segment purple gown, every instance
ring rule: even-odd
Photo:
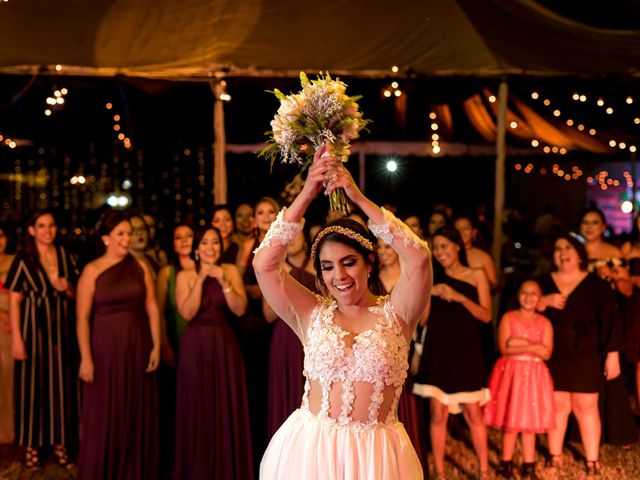
[[[128,254],[123,260],[105,270],[96,278],[91,323],[91,349],[95,368],[93,383],[84,383],[80,451],[78,466],[78,479],[94,480],[101,479],[157,479],[158,452],[156,374],[146,372],[152,347],[152,340],[148,317],[145,308],[146,290],[143,271],[137,260]]]
[[[176,480],[197,479],[234,479],[251,480],[253,476],[253,463],[244,364],[238,343],[229,325],[229,318],[232,314],[228,308],[218,281],[208,277],[203,284],[201,305],[196,315],[189,323],[181,340],[178,369],[175,476]]]
[[[304,390],[303,363],[304,354],[301,341],[294,332],[282,319],[278,318],[274,323],[269,358],[268,411],[267,426],[269,440],[293,411],[300,407]],[[315,281],[315,276],[302,268],[292,267],[291,276],[312,292],[316,292]]]

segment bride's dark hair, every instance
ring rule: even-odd
[[[370,291],[375,295],[381,295],[385,292],[379,277],[379,262],[374,250],[369,249],[362,243],[346,234],[339,231],[332,231],[323,235],[323,231],[331,227],[337,227],[351,231],[358,236],[370,242],[373,246],[377,242],[370,231],[357,221],[347,218],[341,218],[330,223],[324,226],[316,236],[319,239],[315,245],[313,263],[316,273],[316,282],[321,291],[326,292],[326,286],[322,277],[322,272],[320,262],[320,253],[324,244],[328,241],[339,242],[352,248],[358,252],[363,258],[366,264],[371,265],[372,269],[368,278],[368,286]]]

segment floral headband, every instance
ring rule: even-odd
[[[335,225],[322,229],[317,235],[311,249],[311,260],[315,263],[316,252],[319,241],[328,234],[333,233],[338,233],[357,242],[365,248],[373,252],[374,248],[372,242],[353,230],[345,227]]]

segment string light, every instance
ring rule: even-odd
[[[630,96],[629,95],[626,99],[626,103],[630,105],[631,104],[633,104],[633,98]]]
[[[117,140],[122,143],[123,147],[127,150],[132,150],[132,145],[131,140],[126,135],[121,124],[119,123],[122,119],[122,116],[115,111],[111,117],[114,122],[113,127],[113,131],[116,135]],[[111,102],[107,102],[105,108],[109,111],[114,110],[114,106]]]
[[[53,93],[45,99],[46,106],[44,112],[45,116],[51,116],[53,112],[59,109],[65,102],[64,98],[68,93],[68,89],[64,88],[59,90],[54,88]]]
[[[394,66],[391,67],[391,71],[394,73],[398,73],[399,71],[399,67],[394,65]]]
[[[431,137],[432,139],[432,152],[435,156],[440,153],[441,149],[439,142],[440,138],[440,135],[436,133],[439,127],[437,121],[437,113],[433,111],[428,115],[432,122],[430,127],[433,132]]]
[[[539,94],[535,91],[531,93],[531,98],[535,100],[537,100],[539,98]]]
[[[383,92],[383,96],[387,98],[389,98],[393,96],[398,97],[400,97],[403,93],[399,87],[399,83],[397,81],[393,81],[390,85],[384,88]]]

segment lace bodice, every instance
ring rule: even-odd
[[[312,315],[305,345],[304,374],[306,378],[303,408],[309,410],[309,393],[312,381],[318,382],[322,390],[322,399],[318,417],[333,421],[340,425],[353,425],[365,428],[375,427],[380,423],[378,418],[384,398],[383,390],[388,387],[395,387],[390,408],[383,423],[390,423],[396,420],[397,405],[407,373],[409,344],[403,332],[403,321],[398,316],[388,297],[379,297],[377,304],[368,309],[378,317],[375,326],[356,335],[352,347],[347,347],[343,338],[349,334],[334,322],[334,314],[337,304],[318,296],[318,305]],[[365,382],[373,386],[368,411],[368,421],[364,422],[352,420],[351,415],[356,396],[354,385],[359,382]],[[333,384],[340,384],[342,390],[340,414],[335,420],[329,416],[330,402],[330,391]]]

